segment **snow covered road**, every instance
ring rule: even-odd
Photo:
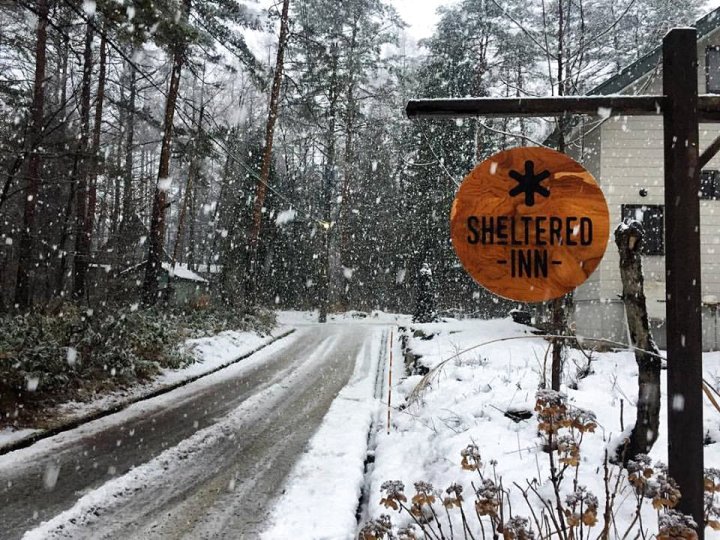
[[[124,411],[0,457],[0,519],[3,539],[25,538],[250,538],[259,535],[271,509],[269,504],[282,489],[285,480],[333,402],[353,374],[358,377],[357,365],[377,367],[377,342],[384,337],[383,327],[353,323],[303,326],[296,333],[273,344],[244,361],[160,397],[136,404]]]

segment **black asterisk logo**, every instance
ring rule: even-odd
[[[518,185],[509,191],[509,195],[513,197],[525,192],[525,204],[530,207],[535,205],[535,192],[544,197],[549,197],[550,191],[539,184],[550,176],[549,170],[543,171],[536,175],[534,171],[534,162],[530,160],[525,162],[525,173],[523,174],[517,171],[511,170],[508,175],[513,179],[518,182]]]

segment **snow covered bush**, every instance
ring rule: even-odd
[[[172,311],[172,316],[177,318],[183,333],[192,338],[199,338],[214,335],[227,330],[234,330],[255,331],[262,334],[267,333],[275,324],[275,312],[257,307],[250,312],[220,304],[209,304],[189,309],[176,309]]]
[[[437,322],[438,318],[435,301],[435,288],[433,278],[432,271],[428,263],[424,263],[419,271],[416,304],[412,322],[423,323]]]
[[[178,348],[181,336],[173,317],[155,311],[129,311],[131,312],[109,313],[89,321],[81,341],[77,345],[81,362],[88,363],[88,368],[97,372],[93,374],[102,379],[102,374],[97,371],[109,372],[112,377],[119,377],[122,382],[130,382],[134,380],[147,380],[158,373],[161,368],[177,368],[191,361],[190,357],[181,353]]]
[[[17,415],[19,407],[29,410],[67,398],[82,398],[84,394],[151,378],[163,367],[178,367],[191,359],[178,349],[180,336],[175,326],[156,313],[148,311],[110,310],[101,312],[81,311],[74,305],[66,304],[51,313],[34,312],[0,318],[0,397],[5,418]]]
[[[190,311],[107,307],[97,310],[82,311],[74,304],[63,304],[46,313],[36,312],[0,316],[0,424],[22,424],[33,421],[38,411],[63,401],[85,399],[99,393],[150,380],[164,368],[177,369],[193,361],[191,353],[180,347],[185,338],[209,336],[228,329],[268,331],[274,322],[273,315],[263,312],[251,315],[238,311],[214,308]]]

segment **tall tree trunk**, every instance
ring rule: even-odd
[[[192,199],[192,194],[194,191],[194,183],[195,177],[198,173],[198,165],[197,161],[198,157],[197,152],[198,142],[197,139],[191,151],[190,162],[188,169],[188,175],[183,198],[178,219],[178,224],[176,237],[171,260],[171,266],[174,267],[178,259],[179,250],[182,245],[183,241],[187,210],[189,204]],[[197,126],[197,133],[196,138],[199,139],[202,135],[205,104],[204,101],[204,78],[201,83],[200,102]],[[203,66],[203,77],[205,72],[205,66]]]
[[[322,247],[320,261],[320,272],[318,286],[320,295],[319,302],[319,323],[326,323],[329,309],[330,297],[330,254],[332,223],[332,194],[335,181],[335,119],[334,106],[331,106],[331,113],[328,134],[327,153],[323,177],[323,192],[322,196],[323,216]]]
[[[227,204],[227,195],[230,188],[230,173],[232,162],[231,152],[233,151],[233,142],[236,138],[237,127],[234,127],[229,130],[226,140],[226,147],[229,151],[226,155],[221,177],[220,191],[211,221],[213,229],[217,232],[219,220],[225,211],[224,203]],[[216,233],[212,235],[212,241],[210,247],[210,255],[214,254],[216,250],[217,242],[219,235]]]
[[[106,63],[107,57],[105,33],[101,35],[100,45],[98,79],[98,84],[95,108],[91,154],[89,158],[91,171],[89,182],[88,204],[82,240],[83,254],[87,262],[90,259],[95,222],[95,216],[97,201],[97,182],[101,167],[100,150],[100,140],[102,128],[102,120],[105,91]]]
[[[289,8],[290,0],[283,0],[276,63],[271,91],[265,138],[260,175],[256,187],[256,193],[253,210],[253,216],[248,241],[249,267],[247,285],[248,298],[252,301],[255,293],[255,283],[258,245],[262,222],[263,211],[272,160],[272,152],[274,136],[274,131],[278,113],[280,94],[283,79],[284,57],[289,31]]]
[[[54,290],[54,295],[60,295],[64,292],[65,275],[67,267],[67,258],[68,260],[67,246],[70,224],[72,218],[73,202],[75,198],[76,187],[76,183],[74,179],[77,176],[78,158],[77,153],[74,158],[68,195],[66,202],[58,245],[60,252],[60,262],[56,276],[56,280]]]
[[[564,25],[563,2],[559,0],[558,7],[559,22],[558,27],[558,53],[557,60],[558,82],[558,96],[565,96],[564,69]],[[566,344],[564,339],[554,339],[552,349],[551,388],[556,391],[560,390],[562,375],[564,349]],[[557,335],[564,334],[567,327],[568,303],[566,297],[556,298],[551,303],[551,321],[553,333]],[[565,152],[565,138],[566,118],[562,115],[558,120],[558,128],[559,134],[558,151]]]
[[[73,298],[77,301],[82,300],[86,295],[87,257],[85,235],[85,225],[87,220],[88,198],[88,180],[91,159],[89,142],[91,97],[92,53],[92,43],[94,35],[92,22],[88,22],[87,26],[84,53],[84,62],[80,104],[81,130],[77,153],[81,156],[79,162],[75,206],[76,219],[75,224],[75,254],[73,268]]]
[[[354,179],[353,175],[355,164],[353,157],[354,149],[354,142],[353,138],[355,127],[355,121],[357,110],[357,103],[355,98],[356,72],[356,64],[354,57],[357,45],[358,17],[356,15],[347,54],[350,58],[348,73],[347,96],[347,110],[345,131],[344,168],[343,184],[337,217],[337,224],[340,238],[338,250],[341,261],[341,266],[350,266],[351,262],[346,260],[347,252],[349,226],[344,222],[350,203],[350,192]],[[345,293],[342,297],[342,309],[347,309],[349,305],[349,298]]]
[[[188,267],[192,270],[196,270],[196,253],[195,236],[196,228],[197,188],[195,187],[192,191],[189,201],[189,220],[188,237],[187,258],[186,258]],[[181,252],[181,263],[183,259]],[[204,238],[202,244],[206,242]]]
[[[123,180],[123,192],[120,231],[121,235],[125,233],[133,211],[133,152],[135,120],[136,80],[136,71],[133,65],[129,64],[130,73],[129,88],[129,96],[127,104],[127,128],[125,146],[125,160]],[[141,178],[144,171],[141,166]]]
[[[517,74],[516,97],[520,98],[524,95],[524,91],[523,63],[520,61],[518,61],[517,68]],[[527,141],[526,134],[527,136],[526,123],[524,117],[519,117],[519,129],[521,136],[521,146],[527,146]]]
[[[110,222],[108,242],[112,241],[112,246],[117,247],[118,232],[120,220],[120,215],[122,200],[122,186],[120,177],[117,173],[113,175],[112,183],[113,197],[112,209],[109,218]],[[121,170],[121,162],[120,157],[121,147],[119,143],[115,149],[115,154],[114,159],[116,172]]]
[[[224,143],[228,149],[222,169],[220,191],[211,220],[212,227],[215,232],[212,237],[206,263],[210,271],[210,265],[217,265],[219,271],[211,277],[211,286],[218,291],[221,302],[227,306],[232,305],[234,298],[230,285],[232,268],[230,263],[233,244],[233,237],[230,230],[217,234],[226,222],[231,225],[225,229],[231,229],[240,219],[232,219],[232,215],[238,205],[232,188],[233,166],[233,155],[236,149],[239,127],[235,126],[229,130]],[[218,259],[213,255],[219,251],[221,255]]]
[[[38,18],[36,33],[35,69],[34,88],[30,128],[28,135],[30,154],[28,166],[23,215],[23,227],[20,235],[17,276],[15,291],[15,303],[19,309],[27,309],[31,303],[31,278],[32,274],[34,247],[33,242],[36,226],[35,216],[38,198],[40,191],[42,162],[39,150],[39,143],[43,136],[44,98],[44,89],[46,60],[47,29],[49,8],[47,0],[37,0],[36,7]]]
[[[625,463],[639,454],[647,454],[657,439],[659,431],[659,418],[661,402],[660,387],[661,361],[658,355],[658,349],[652,337],[649,325],[642,269],[641,249],[644,238],[644,232],[640,223],[635,220],[621,224],[615,231],[615,240],[620,256],[620,271],[622,283],[622,297],[625,307],[627,321],[638,367],[638,394],[636,422],[629,439],[627,446],[620,449],[621,457]]]
[[[333,44],[331,50],[330,96],[329,101],[327,138],[326,145],[325,167],[323,177],[323,218],[324,222],[322,234],[323,244],[321,254],[320,273],[318,282],[319,294],[319,323],[326,323],[330,300],[330,253],[332,226],[332,196],[335,179],[335,157],[336,150],[335,137],[338,91],[337,71],[338,67],[338,50],[337,45]]]
[[[65,111],[68,102],[67,97],[68,69],[70,50],[70,40],[68,36],[63,39],[64,46],[63,49],[62,57],[60,99],[60,103]],[[62,119],[64,123],[67,115],[63,114]]]
[[[122,171],[122,158],[124,151],[121,140],[116,145],[114,151],[115,174],[113,176],[113,202],[112,211],[110,215],[110,220],[111,228],[108,237],[109,248],[114,250],[116,265],[119,260],[117,247],[118,243],[121,211],[122,205],[122,179],[119,171]]]
[[[180,40],[175,46],[173,57],[173,64],[164,118],[164,129],[156,187],[154,193],[149,238],[149,245],[145,276],[143,287],[143,303],[147,305],[154,305],[158,299],[158,282],[160,274],[164,249],[165,223],[165,216],[167,204],[167,194],[169,175],[169,169],[172,140],[173,124],[182,68],[185,60],[186,45]],[[184,0],[184,18],[189,16],[191,0]]]
[[[196,173],[196,163],[193,157],[188,169],[188,175],[183,199],[179,214],[177,232],[173,249],[171,261],[171,266],[174,267],[178,259],[183,238],[185,225],[187,209],[191,199],[191,195],[194,189],[194,177]]]

